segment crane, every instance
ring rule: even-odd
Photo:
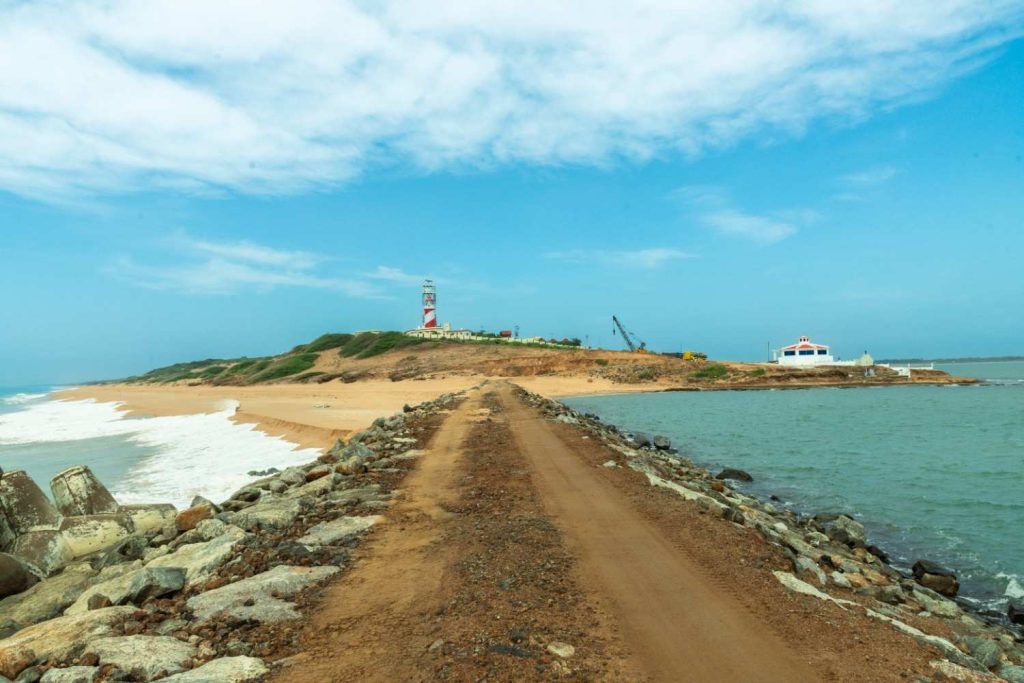
[[[625,342],[631,352],[636,353],[648,353],[646,347],[646,343],[640,340],[634,335],[627,331],[615,315],[613,315],[612,319],[615,326],[618,330]],[[616,330],[613,327],[613,336]]]

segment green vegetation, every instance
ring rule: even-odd
[[[302,345],[295,349],[296,352],[321,352],[327,350],[341,347],[350,342],[355,335],[348,333],[329,333],[321,336],[308,344]]]
[[[395,349],[415,346],[426,342],[426,339],[408,336],[401,332],[364,332],[354,336],[339,349],[340,356],[363,359],[379,355]]]
[[[286,356],[275,361],[262,371],[248,377],[249,384],[274,380],[304,372],[313,366],[319,357],[319,353],[303,353],[299,354]]]
[[[698,379],[711,379],[713,380],[722,379],[728,376],[729,372],[726,366],[719,364],[711,364],[691,374],[690,377]]]
[[[753,377],[763,377],[766,373],[765,368],[756,368],[748,374]]]
[[[600,366],[607,366],[609,363],[608,359],[600,358],[594,360],[595,364],[596,364]]]

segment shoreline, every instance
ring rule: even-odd
[[[109,606],[27,625],[0,644],[0,664],[8,673],[42,655],[44,666],[91,665],[92,660],[74,657],[83,634],[68,632],[58,648],[40,634],[61,631],[50,623],[98,620],[106,637],[161,637],[200,645],[189,649],[186,669],[230,662],[290,680],[308,661],[296,638],[314,627],[322,582],[341,590],[349,571],[373,570],[377,543],[360,549],[357,539],[381,521],[383,533],[401,534],[404,523],[383,519],[405,498],[406,476],[415,470],[422,448],[436,448],[431,436],[454,414],[470,388],[376,419],[348,443],[305,464],[249,482],[218,506],[199,499],[187,510],[175,511],[173,532],[162,531],[139,551],[148,566],[187,567],[180,594],[147,603],[147,608]],[[958,674],[983,670],[981,653],[970,638],[996,644],[1008,659],[1004,668],[1024,663],[1021,633],[973,616],[972,611],[923,587],[874,556],[865,536],[855,543],[858,523],[821,520],[779,509],[718,479],[705,469],[662,448],[633,446],[620,428],[588,417],[556,400],[513,386],[525,406],[532,406],[598,473],[641,495],[652,509],[678,523],[704,525],[706,563],[739,562],[741,574],[758,585],[742,584],[753,600],[768,595],[767,609],[780,620],[825,620],[841,639],[857,632],[857,647],[882,680],[896,680],[896,672],[927,666],[929,651],[935,671]],[[106,594],[152,570],[118,560],[107,573],[81,574],[83,592],[48,598],[92,604],[92,595]],[[353,565],[347,557],[339,564],[337,546],[325,545],[299,552],[293,539],[333,523],[358,529],[347,547],[361,559]],[[821,651],[805,650],[806,655],[834,657],[841,653],[824,635],[798,635],[788,630],[795,642],[820,643]],[[284,604],[303,609],[298,621],[262,626]],[[221,603],[243,620],[212,629],[207,622]],[[218,547],[217,566],[193,564],[191,548]],[[260,582],[287,575],[296,587],[263,594]],[[469,419],[487,434],[501,410]],[[573,629],[576,645],[585,647],[573,662],[587,663],[586,635]],[[906,650],[912,643],[883,645],[886,639],[909,638],[916,642],[913,654]],[[506,472],[494,493],[500,501],[510,481]],[[732,601],[734,590],[721,584],[717,599]],[[787,594],[800,605],[801,617],[785,606]],[[447,643],[437,650],[457,665],[466,660],[449,658]],[[497,667],[510,666],[516,659],[498,656]],[[766,560],[759,546],[767,543],[774,559]],[[221,591],[233,596],[237,602],[219,603]],[[344,517],[328,511],[332,505],[342,505]],[[62,581],[67,571],[37,585]],[[905,655],[919,664],[894,664]],[[194,623],[179,616],[194,612],[199,617]],[[25,601],[16,601],[19,610],[10,614],[25,614]],[[614,465],[600,464],[610,450]],[[412,548],[420,548],[423,539],[411,538]],[[752,616],[751,627],[768,628]],[[424,646],[415,652],[437,657]]]

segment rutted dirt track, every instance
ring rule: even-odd
[[[787,648],[717,585],[708,580],[686,555],[680,552],[631,506],[630,502],[564,445],[544,420],[517,400],[507,386],[500,390],[521,452],[526,454],[535,473],[535,481],[549,510],[579,554],[579,572],[589,579],[588,585],[606,597],[622,626],[624,639],[639,656],[649,674],[659,680],[718,681],[722,683],[818,681]]]
[[[506,383],[494,383],[472,392],[445,421],[408,477],[398,501],[360,552],[356,566],[328,588],[300,643],[303,653],[277,672],[277,681],[483,681],[566,680],[736,682],[902,680],[927,664],[928,654],[884,625],[786,592],[765,569],[782,563],[742,528],[702,514],[670,492],[652,488],[635,471],[598,466],[613,453],[574,428],[547,421]],[[563,642],[576,649],[567,659],[555,653]]]

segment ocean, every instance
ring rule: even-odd
[[[298,449],[282,438],[266,436],[251,425],[231,422],[236,405],[227,401],[220,411],[205,415],[158,417],[127,417],[111,403],[57,400],[48,395],[53,387],[26,387],[0,388],[0,465],[5,471],[23,469],[49,494],[49,480],[67,466],[87,464],[121,503],[170,502],[183,509],[198,494],[218,502],[254,478],[248,472],[303,464],[320,455],[317,449]]]
[[[870,388],[658,393],[571,398],[564,402],[576,409],[592,413],[624,429],[668,435],[682,454],[709,468],[738,467],[751,473],[755,482],[740,486],[752,494],[781,497],[785,506],[802,513],[850,512],[867,527],[870,540],[886,550],[897,567],[908,568],[918,557],[938,561],[955,570],[962,584],[961,596],[981,611],[1005,614],[1007,599],[1024,597],[1024,453],[1024,362],[956,363],[939,367],[953,374],[988,379],[982,386],[917,386]]]

